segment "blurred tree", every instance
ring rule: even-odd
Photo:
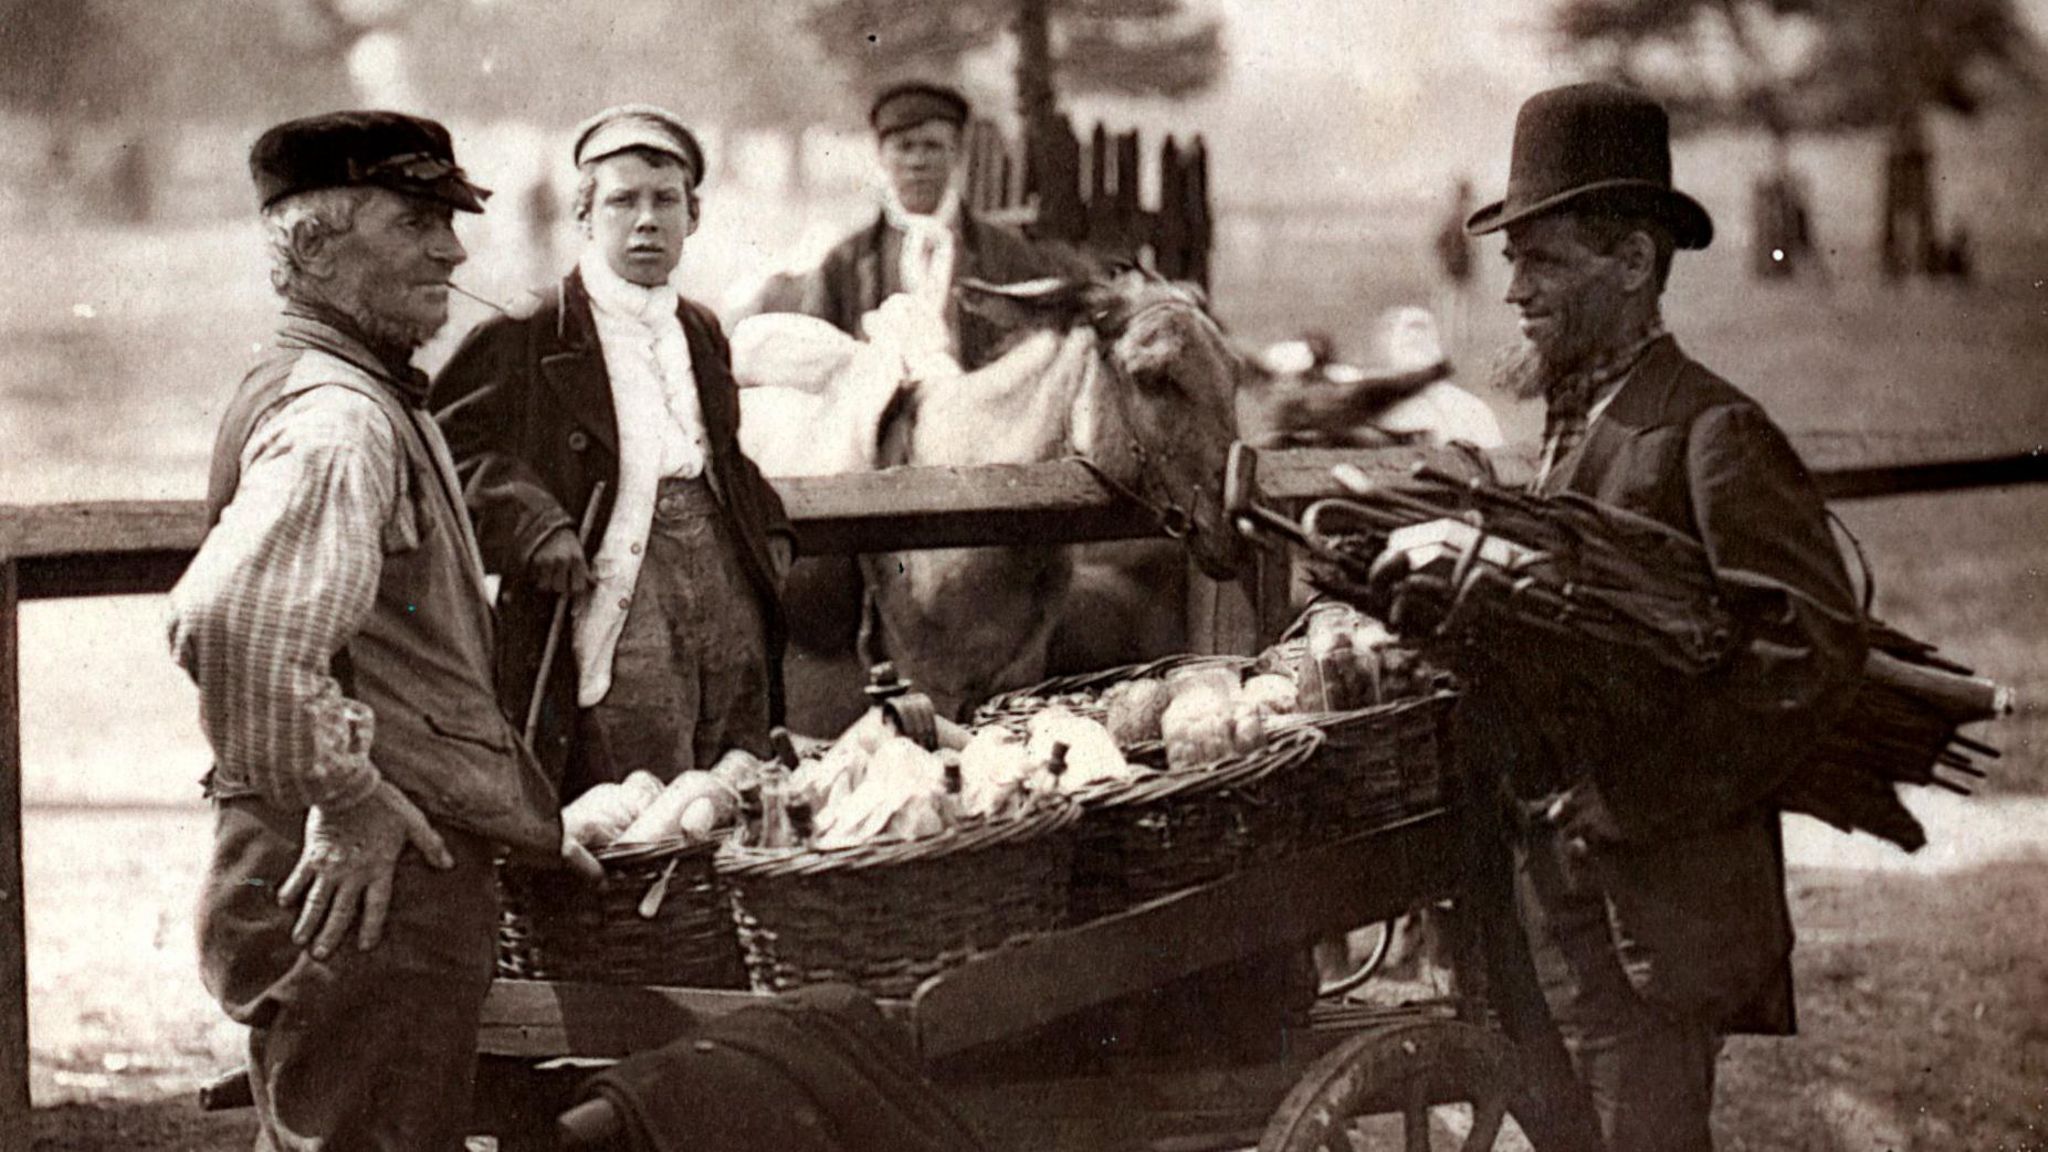
[[[105,50],[110,40],[118,39],[118,28],[110,24],[99,5],[84,3],[53,4],[43,0],[0,0],[0,105],[46,120],[69,114],[91,115],[123,98],[121,88],[137,81],[135,70],[108,70]]]
[[[1042,123],[1057,112],[1056,89],[1134,96],[1186,97],[1210,86],[1221,76],[1224,62],[1220,18],[1197,13],[1188,0],[815,0],[805,23],[827,54],[847,68],[858,85],[867,90],[911,74],[953,76],[964,56],[1012,34],[1018,40],[1017,89],[1019,119],[1027,125]]]
[[[1884,210],[1878,245],[1884,269],[1891,277],[1915,270],[1935,275],[1952,267],[1955,242],[1937,235],[1933,190],[1937,183],[1927,127],[1929,114],[1941,109],[1968,118],[2013,87],[2037,88],[2041,53],[2012,0],[1565,0],[1551,15],[1554,34],[1609,74],[1665,100],[1679,130],[1719,124],[1765,129],[1775,141],[1776,179],[1787,179],[1787,144],[1796,131],[1878,130],[1885,133]]]
[[[282,8],[303,0],[0,0],[0,106],[40,123],[48,143],[39,161],[48,192],[81,181],[89,207],[133,222],[147,217],[154,208],[160,149],[178,138],[172,126],[222,124],[335,106],[347,92],[339,54],[293,37]]]

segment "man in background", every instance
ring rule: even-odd
[[[536,748],[567,799],[643,768],[666,781],[687,770],[708,768],[729,747],[767,757],[770,725],[781,722],[782,583],[793,554],[793,534],[779,498],[738,446],[739,406],[728,343],[713,313],[669,284],[700,218],[704,155],[696,138],[673,114],[635,104],[608,109],[582,125],[571,154],[580,176],[575,211],[585,242],[576,267],[534,309],[491,319],[471,333],[434,383],[433,407],[454,451],[488,570],[502,574],[504,635],[498,681],[507,707],[524,713],[541,675],[541,658],[557,598],[571,597],[571,659],[556,662],[544,687]],[[589,553],[578,528],[600,482]]]
[[[233,1019],[249,1026],[249,1073],[266,1149],[460,1148],[470,1105],[478,1015],[492,976],[497,909],[492,859],[500,848],[547,861],[563,851],[562,829],[547,781],[498,710],[491,683],[492,620],[476,548],[442,436],[423,410],[428,382],[409,359],[447,320],[451,273],[467,256],[451,225],[454,211],[480,212],[485,192],[466,180],[442,125],[394,112],[342,112],[279,124],[259,138],[250,157],[284,307],[271,348],[230,400],[215,444],[208,489],[209,533],[171,597],[171,650],[198,686],[202,722],[216,759],[206,785],[217,816],[214,849],[197,916],[202,978]]]
[[[994,359],[1005,332],[997,323],[961,309],[956,286],[966,278],[1001,284],[1083,272],[1079,259],[1033,243],[1009,227],[980,218],[962,203],[961,159],[971,105],[957,90],[941,85],[911,81],[883,90],[868,112],[885,181],[879,218],[834,246],[817,270],[803,278],[796,311],[822,318],[852,335],[862,335],[861,319],[897,292],[906,294],[943,322],[951,355],[969,372]]]

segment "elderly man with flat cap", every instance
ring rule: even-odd
[[[471,333],[434,383],[432,405],[455,454],[487,568],[503,576],[499,685],[506,705],[523,713],[541,675],[545,640],[558,597],[571,596],[570,658],[548,670],[535,746],[569,801],[589,787],[645,768],[666,781],[690,769],[707,769],[728,748],[768,756],[770,725],[781,721],[782,586],[794,540],[781,500],[738,446],[739,405],[727,341],[713,314],[669,284],[699,219],[705,156],[695,136],[670,113],[639,105],[608,109],[580,126],[571,154],[581,177],[574,210],[586,239],[577,266],[534,309],[487,321]],[[600,482],[590,551],[578,540],[579,525]]]
[[[995,322],[960,308],[956,287],[965,278],[1003,285],[1049,276],[1082,274],[1086,268],[1076,256],[1033,243],[1012,229],[977,216],[962,203],[961,159],[971,105],[958,91],[942,85],[912,81],[887,88],[874,99],[869,115],[884,179],[882,211],[874,222],[836,244],[816,270],[803,278],[796,311],[821,318],[852,335],[862,335],[861,319],[895,294],[905,294],[938,316],[947,334],[950,354],[968,371],[993,360],[1006,333]]]
[[[1688,679],[1602,651],[1562,660],[1555,653],[1505,651],[1470,674],[1460,712],[1461,746],[1481,769],[1504,777],[1517,910],[1539,987],[1609,1148],[1630,1152],[1708,1150],[1716,1058],[1727,1033],[1792,1031],[1789,924],[1775,789],[1849,700],[1864,658],[1860,614],[1813,481],[1782,433],[1752,398],[1689,357],[1665,328],[1659,302],[1676,250],[1705,248],[1714,233],[1707,211],[1673,186],[1666,114],[1657,103],[1617,85],[1581,84],[1543,92],[1526,101],[1516,122],[1506,196],[1470,216],[1473,235],[1504,231],[1512,277],[1505,298],[1520,314],[1521,344],[1510,361],[1509,383],[1547,405],[1539,493],[1584,497],[1649,517],[1700,542],[1746,643],[1716,672]]]
[[[214,447],[207,499],[211,529],[171,597],[170,646],[199,689],[201,720],[216,760],[206,782],[217,830],[197,920],[203,979],[231,1016],[249,1027],[249,1069],[264,1147],[281,1149],[460,1148],[471,1093],[477,1020],[494,968],[494,854],[553,861],[563,850],[563,832],[548,781],[498,709],[492,686],[493,622],[479,557],[443,436],[424,410],[428,382],[409,359],[447,320],[451,274],[467,255],[452,228],[453,212],[480,212],[483,195],[455,163],[448,132],[435,122],[389,112],[343,112],[288,122],[263,133],[250,157],[284,308],[271,345],[228,402]]]

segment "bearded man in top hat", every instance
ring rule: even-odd
[[[1079,257],[1029,241],[1013,229],[979,217],[962,203],[962,144],[972,108],[964,96],[948,86],[910,81],[882,90],[868,111],[885,182],[879,217],[832,248],[818,269],[804,277],[795,311],[822,318],[849,334],[862,335],[861,319],[901,292],[942,321],[953,358],[969,372],[991,361],[999,351],[1005,331],[992,321],[960,308],[956,286],[966,278],[1004,285],[1043,277],[1080,275],[1086,271]]]
[[[1506,196],[1469,217],[1473,235],[1504,231],[1512,278],[1505,298],[1520,314],[1521,343],[1511,362],[1510,383],[1547,406],[1539,493],[1576,494],[1654,519],[1702,544],[1724,603],[1740,618],[1744,643],[1722,669],[1695,679],[1627,665],[1611,654],[1508,653],[1470,676],[1459,722],[1475,767],[1503,777],[1514,869],[1514,899],[1539,988],[1612,1150],[1709,1150],[1715,1061],[1727,1033],[1790,1033],[1794,1024],[1779,817],[1770,796],[1853,694],[1865,654],[1859,613],[1817,489],[1785,437],[1752,398],[1690,358],[1664,327],[1659,301],[1676,250],[1705,248],[1714,234],[1707,211],[1672,185],[1667,118],[1659,104],[1616,85],[1580,84],[1537,94],[1519,111]]]
[[[498,709],[490,680],[493,622],[477,551],[442,435],[424,410],[428,383],[409,358],[447,319],[451,273],[467,256],[451,225],[454,212],[480,212],[485,191],[467,181],[442,125],[395,112],[341,112],[284,123],[264,133],[249,156],[284,307],[271,347],[230,400],[214,448],[208,492],[210,531],[171,596],[171,650],[199,687],[201,719],[216,759],[205,783],[216,813],[214,849],[197,916],[203,980],[232,1018],[246,1025],[262,1148],[460,1148],[469,1106],[478,1015],[494,969],[496,852],[549,861],[564,851],[553,791]]]
[[[793,553],[793,536],[781,500],[738,446],[739,406],[727,340],[711,311],[679,294],[669,282],[698,223],[705,156],[694,134],[670,112],[631,104],[602,111],[580,126],[571,154],[581,176],[574,209],[586,240],[576,267],[532,309],[487,321],[471,333],[435,381],[432,404],[454,452],[487,567],[503,577],[500,688],[506,706],[524,713],[536,686],[557,598],[571,597],[571,655],[548,669],[535,748],[568,798],[642,768],[664,780],[711,765],[728,748],[770,755],[769,731],[781,719],[782,583]],[[600,482],[590,554],[579,540],[579,525]]]

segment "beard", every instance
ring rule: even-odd
[[[1570,375],[1571,369],[1552,359],[1527,338],[1519,338],[1495,352],[1486,370],[1486,379],[1494,388],[1518,400],[1546,399],[1554,386]]]
[[[447,315],[431,320],[415,316],[387,312],[378,308],[375,301],[359,299],[347,311],[369,341],[379,349],[408,357],[434,337],[447,323]]]

